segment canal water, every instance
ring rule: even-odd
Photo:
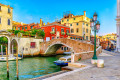
[[[38,57],[26,58],[22,60],[19,60],[19,80],[27,80],[29,79],[38,77],[52,73],[57,72],[61,70],[59,66],[57,66],[52,62],[56,60],[57,60],[64,55],[56,55],[58,56],[50,57]],[[16,80],[16,61],[9,61],[9,70],[10,74],[8,75],[10,75],[9,80]],[[0,62],[0,80],[7,80],[7,73],[6,66],[6,62]]]

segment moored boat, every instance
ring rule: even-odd
[[[59,58],[59,60],[55,61],[54,60],[54,64],[56,64],[58,66],[67,66],[70,61],[71,63],[71,56],[67,56]]]

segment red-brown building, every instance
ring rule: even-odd
[[[69,34],[70,36],[70,27],[63,25],[57,22],[52,22],[54,23],[50,23],[44,26],[41,26],[41,31],[42,29],[45,33],[45,37],[44,40],[47,41],[52,40],[50,39],[61,38],[67,38],[68,36]]]
[[[28,30],[40,28],[39,24],[37,23],[38,24],[32,23],[30,24],[26,24],[24,25],[20,24],[16,26],[18,27],[15,27],[15,30],[19,30],[28,31]]]

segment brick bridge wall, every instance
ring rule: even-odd
[[[50,41],[46,42],[42,42],[40,45],[40,53],[41,55],[44,54],[42,55],[47,54],[54,54],[55,52],[56,51],[62,46],[64,45],[72,49],[74,53],[79,53],[83,52],[92,51],[94,50],[94,45],[88,42],[84,41],[73,40],[71,39],[61,38],[59,39],[54,39]]]

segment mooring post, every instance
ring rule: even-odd
[[[17,80],[19,80],[18,71],[18,51],[17,49],[16,60],[16,72]]]
[[[6,57],[7,69],[7,78],[9,78],[9,66],[8,61],[8,57],[7,46],[6,49]]]
[[[16,56],[17,54],[16,59],[16,70],[17,80],[19,80],[18,71],[18,51],[17,53]]]

